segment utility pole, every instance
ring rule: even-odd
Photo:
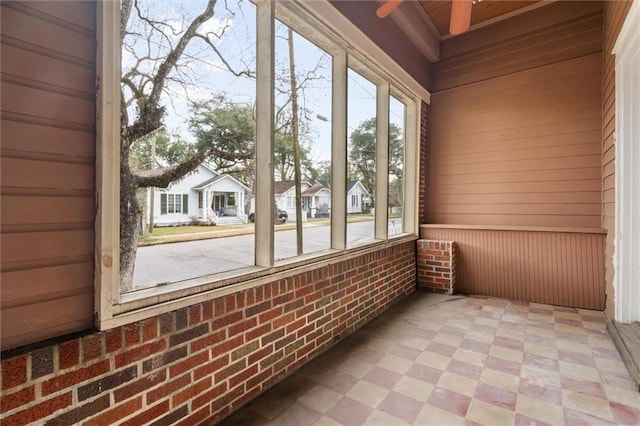
[[[288,42],[289,54],[290,76],[291,94],[292,116],[292,134],[294,165],[294,179],[296,202],[296,232],[297,254],[302,256],[303,252],[302,206],[301,189],[301,176],[299,137],[297,84],[295,70],[293,31],[288,27]]]

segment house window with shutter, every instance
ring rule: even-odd
[[[188,194],[172,194],[162,193],[160,199],[161,197],[161,215],[171,214],[178,213],[188,213]]]

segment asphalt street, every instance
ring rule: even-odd
[[[140,247],[137,251],[134,278],[134,289],[146,288],[157,285],[175,282],[242,268],[254,265],[254,234],[245,235]],[[305,254],[330,249],[330,227],[307,224],[303,229],[303,245]],[[275,259],[280,260],[296,256],[296,235],[295,230],[275,232]],[[374,225],[373,221],[347,223],[347,244],[353,244],[373,239]]]

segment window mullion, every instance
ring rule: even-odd
[[[272,267],[274,263],[274,210],[275,206],[273,181],[274,177],[273,161],[274,143],[274,94],[275,64],[275,0],[261,0],[256,2],[257,10],[257,26],[256,113],[256,136],[255,231],[255,261],[257,266]]]
[[[341,250],[346,249],[346,216],[347,208],[346,204],[347,170],[347,85],[348,77],[346,52],[333,55],[332,96],[332,133],[331,210],[331,248]]]
[[[120,283],[119,276],[120,263],[119,256],[120,239],[119,228],[120,224],[119,217],[120,183],[118,171],[120,167],[120,146],[119,142],[120,116],[120,17],[119,2],[102,2],[97,5],[97,35],[99,40],[96,61],[96,71],[101,80],[97,90],[96,104],[98,111],[96,125],[97,129],[96,140],[96,191],[99,195],[98,209],[95,222],[96,238],[96,280],[94,298],[95,326],[104,330],[104,324],[113,318],[113,306],[118,303]]]
[[[409,233],[415,233],[418,228],[418,186],[419,154],[419,137],[420,129],[419,110],[420,100],[408,103],[406,107],[405,120],[404,167],[404,195],[403,193],[404,205],[403,211],[404,219],[404,232]]]
[[[390,87],[388,83],[382,83],[377,86],[376,139],[376,163],[375,167],[376,175],[375,200],[375,239],[386,240],[388,235],[388,186],[389,154],[389,119]]]

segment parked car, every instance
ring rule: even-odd
[[[278,209],[277,209],[275,210],[274,211],[274,219],[276,223],[280,223],[281,224],[285,223],[288,219],[288,215],[286,211]],[[248,217],[249,221],[253,223],[254,221],[255,223],[255,212],[251,212]]]

